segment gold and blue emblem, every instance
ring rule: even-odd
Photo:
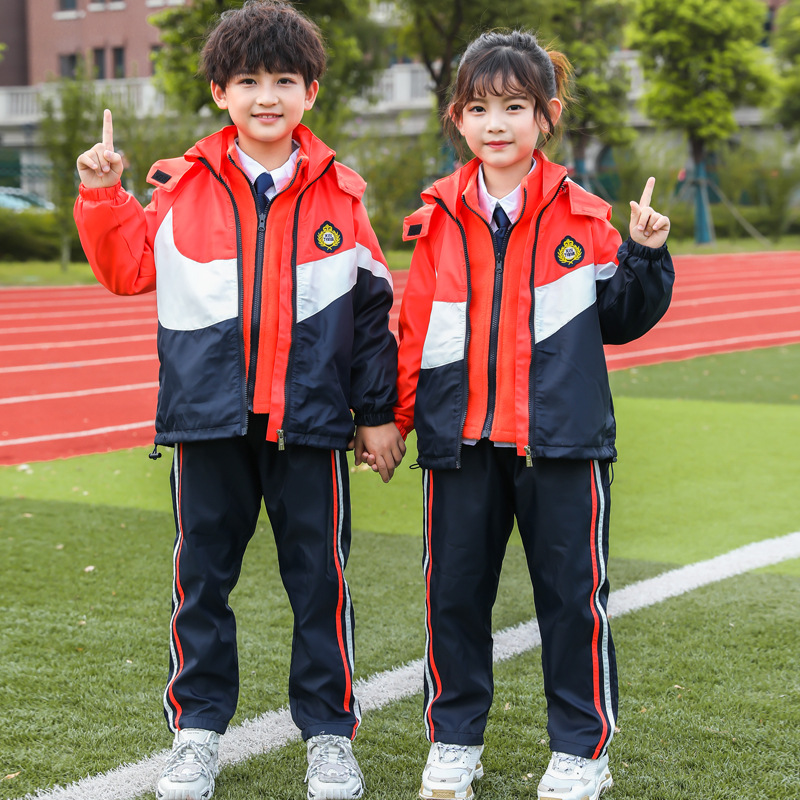
[[[328,221],[325,221],[316,232],[314,237],[316,246],[320,249],[327,253],[332,253],[341,246],[343,239],[341,231]]]
[[[584,247],[571,237],[565,237],[555,251],[555,256],[558,263],[563,267],[570,268],[577,266],[584,257]]]

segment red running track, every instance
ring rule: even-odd
[[[113,296],[100,286],[57,288],[0,288],[0,464],[9,465],[145,445],[153,442],[158,370],[155,342],[156,324],[155,294],[126,298]],[[672,306],[656,328],[634,343],[606,348],[609,368],[618,369],[701,355],[800,342],[800,252],[688,257],[675,258],[677,278]],[[391,326],[396,332],[398,309],[408,273],[394,272],[396,302],[391,315]]]

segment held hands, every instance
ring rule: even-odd
[[[103,126],[102,141],[96,144],[90,149],[80,155],[77,160],[77,167],[82,184],[88,188],[109,188],[120,182],[123,169],[122,157],[114,152],[112,116],[110,110],[105,109],[103,119]]]
[[[631,239],[641,245],[652,248],[658,248],[666,242],[670,228],[670,222],[669,218],[656,212],[650,205],[655,181],[655,177],[649,177],[639,203],[634,201],[630,202],[631,209],[630,234]]]
[[[407,450],[402,436],[394,423],[390,422],[380,426],[357,426],[354,442],[354,461],[357,466],[364,462],[375,472],[379,473],[384,483],[388,483],[392,477],[395,469],[400,463]]]

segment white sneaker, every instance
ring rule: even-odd
[[[218,748],[220,735],[214,731],[188,728],[177,732],[174,739],[172,750],[157,785],[156,792],[156,800],[209,800],[213,795],[216,777],[219,771],[218,762]]]
[[[606,754],[596,759],[590,759],[553,751],[549,765],[538,786],[538,800],[597,800],[602,792],[614,785],[608,765],[608,755]]]
[[[480,759],[484,746],[480,745],[471,746],[449,744],[434,742],[431,747],[423,773],[419,796],[423,800],[434,798],[438,800],[465,800],[473,796],[472,780],[481,778],[484,774]]]
[[[309,765],[305,779],[308,784],[307,800],[355,800],[363,795],[363,775],[352,751],[352,743],[347,737],[329,734],[322,734],[311,738],[307,742],[307,758]]]

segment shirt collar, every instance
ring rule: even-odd
[[[257,161],[248,155],[239,147],[238,140],[236,140],[236,149],[243,169],[253,184],[256,178],[264,172],[268,172],[274,183],[274,189],[268,190],[267,195],[277,194],[290,180],[294,172],[299,153],[300,144],[292,139],[293,151],[288,160],[278,168],[271,170],[267,170]]]
[[[498,199],[491,195],[486,186],[483,171],[483,164],[478,170],[478,199],[480,208],[494,229],[495,225],[492,218],[496,205],[500,205],[513,223],[517,219],[522,201],[522,193],[521,184],[504,197]],[[529,174],[536,168],[536,162],[534,158]]]

